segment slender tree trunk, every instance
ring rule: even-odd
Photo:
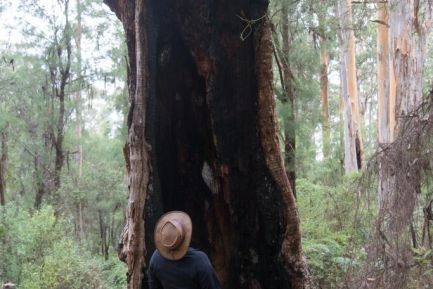
[[[390,133],[393,129],[390,125],[390,111],[395,109],[394,107],[390,107],[390,79],[389,74],[390,65],[388,39],[388,11],[386,2],[378,4],[378,10],[377,42],[378,84],[378,138],[379,144],[386,144],[391,142]]]
[[[53,113],[54,110],[53,105],[53,100],[54,90],[48,79],[48,74],[45,80],[45,84],[43,87],[43,92],[45,100],[45,104],[47,108],[47,118],[49,123],[45,123],[44,132],[42,136],[43,148],[34,152],[33,157],[33,180],[35,192],[36,192],[35,197],[34,207],[36,210],[40,209],[44,195],[49,192],[50,192],[51,188],[50,182],[52,179],[51,174],[51,170],[47,170],[45,166],[45,162],[48,163],[48,156],[50,152],[50,148],[52,144],[52,140],[54,131],[50,122],[54,118]],[[37,138],[38,136],[34,131],[30,134],[33,138]],[[51,67],[49,71],[52,71]],[[47,89],[50,87],[50,90]]]
[[[44,146],[45,152],[41,154],[37,152],[34,157],[35,177],[37,190],[35,200],[35,208],[39,208],[46,193],[51,193],[54,198],[54,203],[59,204],[61,200],[58,191],[61,185],[61,175],[65,159],[65,155],[63,149],[65,133],[66,117],[66,111],[65,104],[67,96],[67,92],[66,88],[69,83],[71,75],[72,49],[72,31],[69,20],[69,0],[58,1],[63,7],[63,15],[65,18],[65,24],[61,30],[54,30],[53,41],[48,50],[49,56],[45,65],[48,67],[46,85],[50,90],[43,88],[43,92],[47,97],[47,112],[49,120],[46,125],[46,130],[42,137],[44,142]],[[54,152],[54,161],[52,155]]]
[[[0,160],[0,205],[3,206],[6,204],[5,193],[6,195],[6,176],[7,172],[8,154],[8,124],[5,126],[0,133],[1,138],[0,141],[1,145]]]
[[[107,225],[104,221],[103,216],[103,212],[99,210],[98,209],[98,214],[100,230],[101,253],[104,257],[105,260],[108,260],[109,254],[109,233],[108,231],[109,229]]]
[[[388,145],[393,142],[392,135],[394,135],[395,117],[395,79],[390,77],[391,63],[389,52],[388,23],[388,10],[386,2],[377,5],[379,9],[378,14],[377,42],[378,84],[378,142],[380,147],[384,148]],[[383,167],[379,162],[379,177],[378,200],[379,209],[383,205],[384,199],[383,193],[390,190],[389,188],[392,176],[385,177],[387,173],[383,172]]]
[[[81,19],[82,9],[81,1],[77,0],[76,4],[77,14],[77,24],[75,36],[76,45],[77,65],[77,70],[78,88],[76,96],[76,135],[79,143],[77,147],[78,151],[77,156],[77,163],[78,171],[77,175],[78,179],[78,183],[81,178],[82,174],[83,164],[83,159],[82,134],[82,97],[81,93],[82,83],[82,59],[81,52],[82,30],[82,23]]]
[[[79,237],[79,238],[81,242],[84,238],[84,225],[83,208],[83,203],[80,198],[80,200],[78,202],[78,213]]]
[[[71,74],[72,38],[72,33],[69,18],[69,0],[65,0],[63,4],[64,8],[65,24],[60,45],[63,45],[62,50],[58,56],[58,67],[51,65],[51,68],[59,72],[59,75],[51,70],[51,74],[59,77],[52,77],[52,85],[55,92],[54,96],[58,99],[59,103],[58,113],[56,127],[56,134],[52,136],[52,140],[55,152],[55,157],[53,181],[54,186],[53,188],[53,192],[57,192],[61,185],[61,174],[64,163],[65,157],[63,149],[64,136],[65,132],[65,111],[66,87],[70,78]],[[62,53],[67,53],[64,62],[61,57]],[[54,53],[59,53],[57,49]]]
[[[55,152],[54,178],[54,193],[60,188],[61,184],[61,173],[64,163],[63,140],[64,142],[64,128],[65,108],[65,104],[64,93],[59,98],[60,103],[60,107],[57,125],[57,135],[54,142],[55,142],[54,146]]]
[[[330,135],[329,112],[328,89],[328,76],[329,56],[326,43],[326,37],[324,29],[322,28],[324,24],[323,13],[321,10],[319,18],[320,34],[320,60],[321,64],[320,77],[320,83],[321,105],[322,127],[323,149],[323,154],[325,159],[329,158],[331,149],[330,148]]]
[[[75,32],[76,51],[77,63],[77,80],[78,86],[75,103],[76,107],[76,136],[78,140],[77,151],[77,179],[76,184],[79,189],[81,181],[82,176],[83,164],[83,157],[82,134],[82,96],[81,92],[82,84],[82,58],[81,53],[82,31],[82,9],[81,0],[77,0],[76,4],[77,16],[77,24]],[[82,202],[81,197],[78,201],[78,235],[80,242],[84,237],[84,228],[82,212]]]
[[[68,47],[68,67],[66,71],[62,71],[61,81],[59,94],[57,95],[59,102],[59,109],[57,121],[57,129],[55,138],[53,139],[55,152],[54,178],[54,191],[56,191],[60,188],[61,184],[61,174],[64,163],[65,158],[64,154],[63,147],[65,128],[65,100],[66,94],[65,90],[67,81],[70,75],[69,73],[70,63],[70,57],[71,47],[69,42]]]
[[[339,136],[339,140],[341,151],[339,155],[339,159],[340,167],[339,165],[340,171],[340,175],[344,175],[345,171],[344,161],[344,157],[345,153],[344,154],[345,149],[345,145],[344,138],[346,131],[345,132],[345,127],[344,118],[345,120],[344,113],[344,107],[342,94],[340,88],[339,103],[339,132],[340,132]],[[341,74],[341,69],[340,72]]]
[[[247,19],[258,19],[266,14],[268,3],[236,0],[228,2],[150,0],[123,1],[105,0],[122,21],[125,29],[129,58],[128,75],[130,99],[130,113],[128,119],[129,137],[125,152],[130,179],[127,221],[120,246],[120,258],[128,263],[128,288],[147,288],[144,277],[146,260],[154,250],[153,231],[155,222],[164,211],[183,210],[190,214],[194,225],[192,245],[202,248],[209,254],[223,288],[297,288],[311,288],[301,246],[299,220],[294,197],[285,169],[278,143],[272,76],[272,45],[269,22],[264,18],[253,25],[251,33],[240,35],[248,24]]]
[[[45,175],[44,169],[42,168],[41,163],[40,156],[38,152],[36,152],[34,156],[34,177],[33,175],[35,186],[36,192],[35,199],[35,203],[34,205],[35,209],[39,209],[42,203],[42,199],[46,192],[46,188],[44,180],[45,179],[44,175]]]
[[[351,0],[338,0],[338,9],[340,20],[340,50],[341,66],[340,71],[341,93],[343,98],[344,110],[344,156],[345,172],[348,173],[361,169],[363,165],[363,144],[361,130],[362,126],[361,121],[361,116],[359,108],[359,102],[357,88],[356,63],[355,52],[355,38],[353,30]]]

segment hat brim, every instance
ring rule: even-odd
[[[154,239],[156,247],[161,255],[165,258],[171,260],[179,260],[184,257],[189,247],[191,241],[192,231],[192,223],[190,217],[186,213],[179,211],[171,211],[161,216],[157,223],[155,227],[154,235]],[[184,239],[182,243],[175,250],[171,250],[162,245],[161,234],[159,233],[161,229],[166,222],[171,220],[175,220],[181,224],[183,228],[184,232]]]

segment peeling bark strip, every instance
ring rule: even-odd
[[[300,243],[299,221],[294,198],[285,171],[276,136],[277,129],[275,121],[270,53],[272,49],[268,23],[260,28],[269,3],[264,0],[223,0],[219,1],[197,0],[172,1],[168,0],[115,1],[105,0],[123,22],[129,54],[128,81],[131,106],[128,121],[129,132],[128,145],[124,151],[130,176],[130,193],[126,225],[120,250],[120,258],[126,261],[129,269],[128,288],[133,289],[147,288],[143,271],[154,247],[152,234],[154,223],[164,211],[181,210],[189,214],[193,222],[192,246],[200,248],[209,254],[223,289],[288,289],[309,288]],[[240,36],[246,25],[237,15],[245,19],[261,19],[251,24],[251,33],[242,41]],[[145,140],[153,147],[151,151]]]
[[[426,37],[433,20],[429,0],[425,4],[415,0],[410,1],[392,1],[380,5],[379,16],[381,23],[378,27],[378,78],[379,82],[378,117],[379,144],[384,147],[395,141],[401,132],[402,119],[419,117],[413,114],[413,111],[421,104],[423,96],[422,91],[424,66],[426,50]],[[394,179],[395,167],[387,167],[381,161],[379,172],[378,202],[381,210],[392,211],[395,205],[390,202],[392,198],[399,181]],[[420,8],[424,12],[422,25],[418,22]],[[380,155],[386,160],[386,150]]]
[[[426,53],[426,38],[432,23],[431,1],[408,0],[404,1],[391,0],[380,5],[379,16],[380,25],[378,27],[378,50],[379,110],[378,121],[379,143],[383,149],[379,154],[378,218],[377,225],[378,236],[375,237],[369,262],[373,264],[382,264],[386,269],[380,277],[382,281],[381,288],[406,288],[411,273],[409,261],[413,254],[407,233],[408,229],[412,230],[410,220],[418,201],[418,197],[421,191],[422,177],[425,173],[422,164],[414,164],[425,157],[419,156],[423,144],[422,139],[429,133],[423,129],[429,126],[424,124],[421,134],[419,130],[422,122],[429,120],[424,119],[418,107],[422,102],[423,95],[422,91],[423,83],[424,62]]]
[[[296,289],[311,288],[309,277],[302,251],[298,212],[294,195],[288,178],[285,172],[284,162],[280,152],[278,136],[278,126],[275,108],[272,67],[272,42],[270,25],[268,20],[264,20],[257,34],[256,53],[256,71],[258,83],[258,97],[259,115],[260,135],[261,143],[267,167],[282,193],[282,198],[285,208],[285,212],[286,226],[281,251],[281,256],[283,257],[285,265],[292,279],[292,288]]]
[[[390,89],[389,66],[388,24],[388,9],[386,3],[380,3],[378,6],[378,14],[377,37],[377,46],[378,80],[378,140],[379,144],[386,144],[391,142],[390,135],[390,109],[389,105],[390,101]]]
[[[144,275],[146,251],[145,244],[145,233],[144,210],[150,175],[150,168],[148,146],[145,139],[145,133],[146,97],[148,94],[148,72],[147,65],[148,61],[147,46],[147,36],[143,28],[146,20],[145,15],[146,4],[144,0],[137,0],[134,5],[125,5],[125,13],[121,15],[124,25],[126,31],[127,37],[134,37],[134,41],[128,40],[128,47],[130,63],[129,68],[130,74],[128,78],[130,97],[130,108],[128,126],[128,142],[124,151],[130,155],[126,156],[128,166],[129,178],[129,196],[128,205],[126,213],[126,224],[124,229],[120,247],[119,256],[128,264],[128,288],[133,289],[142,288],[142,284]],[[130,70],[135,68],[135,72]],[[131,62],[135,60],[135,64]]]
[[[339,36],[340,56],[341,60],[340,65],[340,89],[344,107],[344,164],[346,173],[350,173],[358,170],[363,167],[363,143],[361,130],[362,125],[357,87],[356,65],[355,52],[355,39],[352,20],[352,9],[351,0],[338,0],[336,5],[340,19],[340,31]]]

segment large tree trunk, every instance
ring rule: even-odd
[[[176,209],[186,211],[192,218],[194,227],[192,245],[201,248],[209,254],[223,288],[310,288],[302,252],[298,215],[292,190],[286,174],[278,143],[272,80],[272,45],[269,22],[264,18],[251,24],[247,19],[259,19],[267,13],[267,1],[185,1],[149,0],[123,1],[105,0],[122,21],[125,29],[129,57],[128,78],[131,107],[128,120],[129,136],[125,152],[130,179],[127,220],[120,249],[120,257],[128,263],[128,288],[146,288],[145,265],[154,248],[153,239],[154,223],[163,212]]]
[[[401,153],[397,156],[393,155],[397,150],[386,146],[405,134],[404,125],[408,120],[417,121],[418,115],[414,112],[422,101],[422,80],[426,50],[426,34],[432,23],[431,11],[427,3],[415,0],[407,1],[399,1],[395,0],[379,6],[378,51],[378,71],[379,91],[378,100],[379,110],[378,121],[379,143],[383,149],[380,154],[379,173],[378,204],[379,208],[378,231],[380,232],[379,255],[383,256],[384,267],[389,269],[385,271],[383,288],[406,288],[410,269],[410,259],[412,255],[410,237],[407,233],[413,211],[417,205],[417,201],[421,188],[419,171],[414,173],[400,167],[410,159],[410,166],[414,165],[419,159],[411,160],[412,151],[418,149],[403,143],[404,157]]]
[[[395,1],[389,4],[380,4],[379,9],[378,46],[378,122],[379,144],[383,147],[393,142],[402,131],[402,120],[415,117],[412,113],[422,102],[422,90],[423,84],[422,80],[426,50],[426,34],[432,23],[432,17],[429,9],[415,0],[410,1]],[[396,168],[383,168],[384,164],[381,163],[379,173],[379,207],[385,210],[392,210],[392,207],[386,207],[393,192],[397,180],[393,180]],[[424,6],[425,13],[422,24],[418,14],[419,9]],[[385,158],[387,153],[384,149]]]
[[[351,0],[338,0],[338,9],[340,21],[340,56],[341,60],[340,67],[340,72],[341,94],[343,99],[344,111],[344,158],[345,172],[348,173],[361,169],[363,165],[363,144],[361,130],[361,116],[359,108],[359,102],[357,88],[356,61],[355,52],[355,39],[352,21],[352,7]]]

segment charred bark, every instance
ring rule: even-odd
[[[129,57],[128,78],[131,107],[128,121],[129,137],[125,152],[130,179],[127,220],[120,248],[120,257],[128,263],[128,288],[146,288],[145,275],[145,259],[150,257],[154,247],[153,240],[154,223],[165,210],[182,210],[190,214],[194,226],[192,245],[202,249],[209,254],[223,288],[308,288],[307,275],[300,242],[299,221],[293,193],[285,171],[278,144],[272,81],[272,41],[266,16],[268,1],[199,1],[137,0],[133,1],[106,1],[123,22],[127,40]]]

